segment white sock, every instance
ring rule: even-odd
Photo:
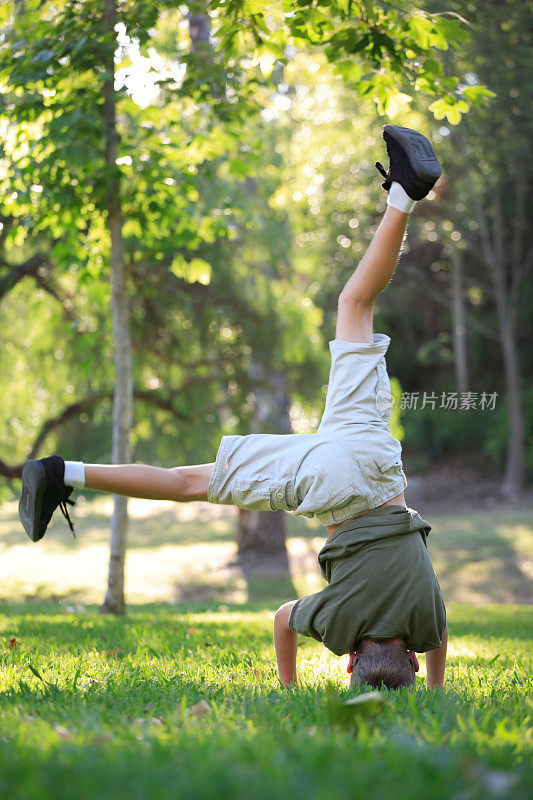
[[[411,198],[400,184],[396,182],[392,182],[388,195],[387,202],[388,205],[402,212],[407,214],[411,213],[416,203],[416,201]]]
[[[67,486],[71,486],[78,489],[84,488],[85,484],[85,472],[83,463],[74,461],[65,461],[64,480],[64,484]]]

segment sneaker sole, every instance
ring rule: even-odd
[[[23,526],[27,534],[32,541],[37,541],[42,537],[39,533],[39,522],[41,517],[42,501],[46,486],[45,472],[44,468],[40,462],[36,460],[30,460],[24,465],[22,473],[22,494],[19,503],[19,516]]]
[[[428,183],[435,183],[442,173],[442,168],[430,142],[425,136],[418,132],[408,128],[392,125],[385,125],[384,130],[403,150],[410,164],[418,179]]]

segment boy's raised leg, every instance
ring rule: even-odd
[[[390,164],[388,173],[379,163],[375,164],[385,179],[383,186],[388,192],[386,212],[362,260],[339,295],[336,339],[373,344],[373,307],[376,299],[390,281],[395,271],[404,238],[409,215],[413,209],[416,201],[425,197],[433,187],[442,171],[429,140],[417,131],[393,125],[385,125],[383,134],[387,147]]]
[[[373,308],[375,300],[389,283],[395,271],[405,234],[409,215],[389,206],[363,258],[341,292],[338,301],[338,311],[336,331],[336,339],[373,344]]]

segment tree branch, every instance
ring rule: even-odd
[[[415,289],[422,294],[428,295],[436,302],[451,312],[451,304],[443,295],[429,286],[425,280],[425,273],[414,265],[410,265],[410,270],[415,273],[419,273],[422,279],[415,282]],[[499,343],[501,342],[496,332],[479,321],[468,312],[465,315],[469,326],[490,340]]]
[[[47,264],[50,256],[46,253],[36,253],[20,265],[15,266],[4,264],[2,266],[7,267],[8,271],[4,274],[0,276],[0,300],[23,279],[28,276],[32,276],[36,278],[39,269]]]
[[[103,392],[73,403],[65,408],[60,414],[47,420],[42,426],[37,437],[33,443],[26,458],[19,464],[11,465],[0,459],[0,476],[10,480],[22,477],[22,469],[26,460],[36,458],[46,438],[50,433],[81,413],[93,407],[103,400],[110,400],[113,396],[113,392]],[[192,422],[194,418],[179,411],[173,404],[172,399],[166,398],[149,391],[137,390],[134,394],[134,399],[146,402],[153,406],[169,413],[177,419],[186,422]],[[227,404],[227,397],[220,403],[211,403],[195,411],[195,418],[204,414],[215,411]],[[199,377],[195,382],[199,384],[208,380],[213,380],[213,375],[205,379]],[[179,387],[172,391],[172,396],[180,394],[183,388]],[[190,380],[189,386],[193,385]]]

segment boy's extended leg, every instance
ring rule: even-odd
[[[84,464],[85,484],[87,488],[133,497],[158,500],[169,500],[181,502],[196,500],[207,500],[207,489],[215,463],[209,463],[192,466],[181,466],[168,469],[144,465],[106,465]]]
[[[22,495],[19,504],[19,514],[24,528],[31,539],[36,541],[43,537],[54,511],[59,507],[74,531],[68,512],[67,504],[73,504],[69,498],[74,487],[79,488],[85,487],[133,497],[176,501],[207,500],[207,491],[214,463],[167,469],[142,465],[85,465],[79,462],[65,462],[60,456],[52,456],[47,458],[27,461],[23,469]]]
[[[394,273],[404,238],[409,214],[413,209],[416,201],[426,196],[434,185],[442,171],[429,140],[417,131],[393,125],[386,125],[383,133],[390,162],[388,174],[380,164],[375,164],[386,179],[382,187],[388,190],[387,209],[376,233],[359,265],[339,295],[336,339],[373,344],[373,307],[376,299],[390,281]]]
[[[338,301],[338,311],[336,331],[336,339],[373,344],[373,307],[376,299],[390,281],[394,273],[405,234],[409,215],[389,206],[363,258],[341,292]]]

